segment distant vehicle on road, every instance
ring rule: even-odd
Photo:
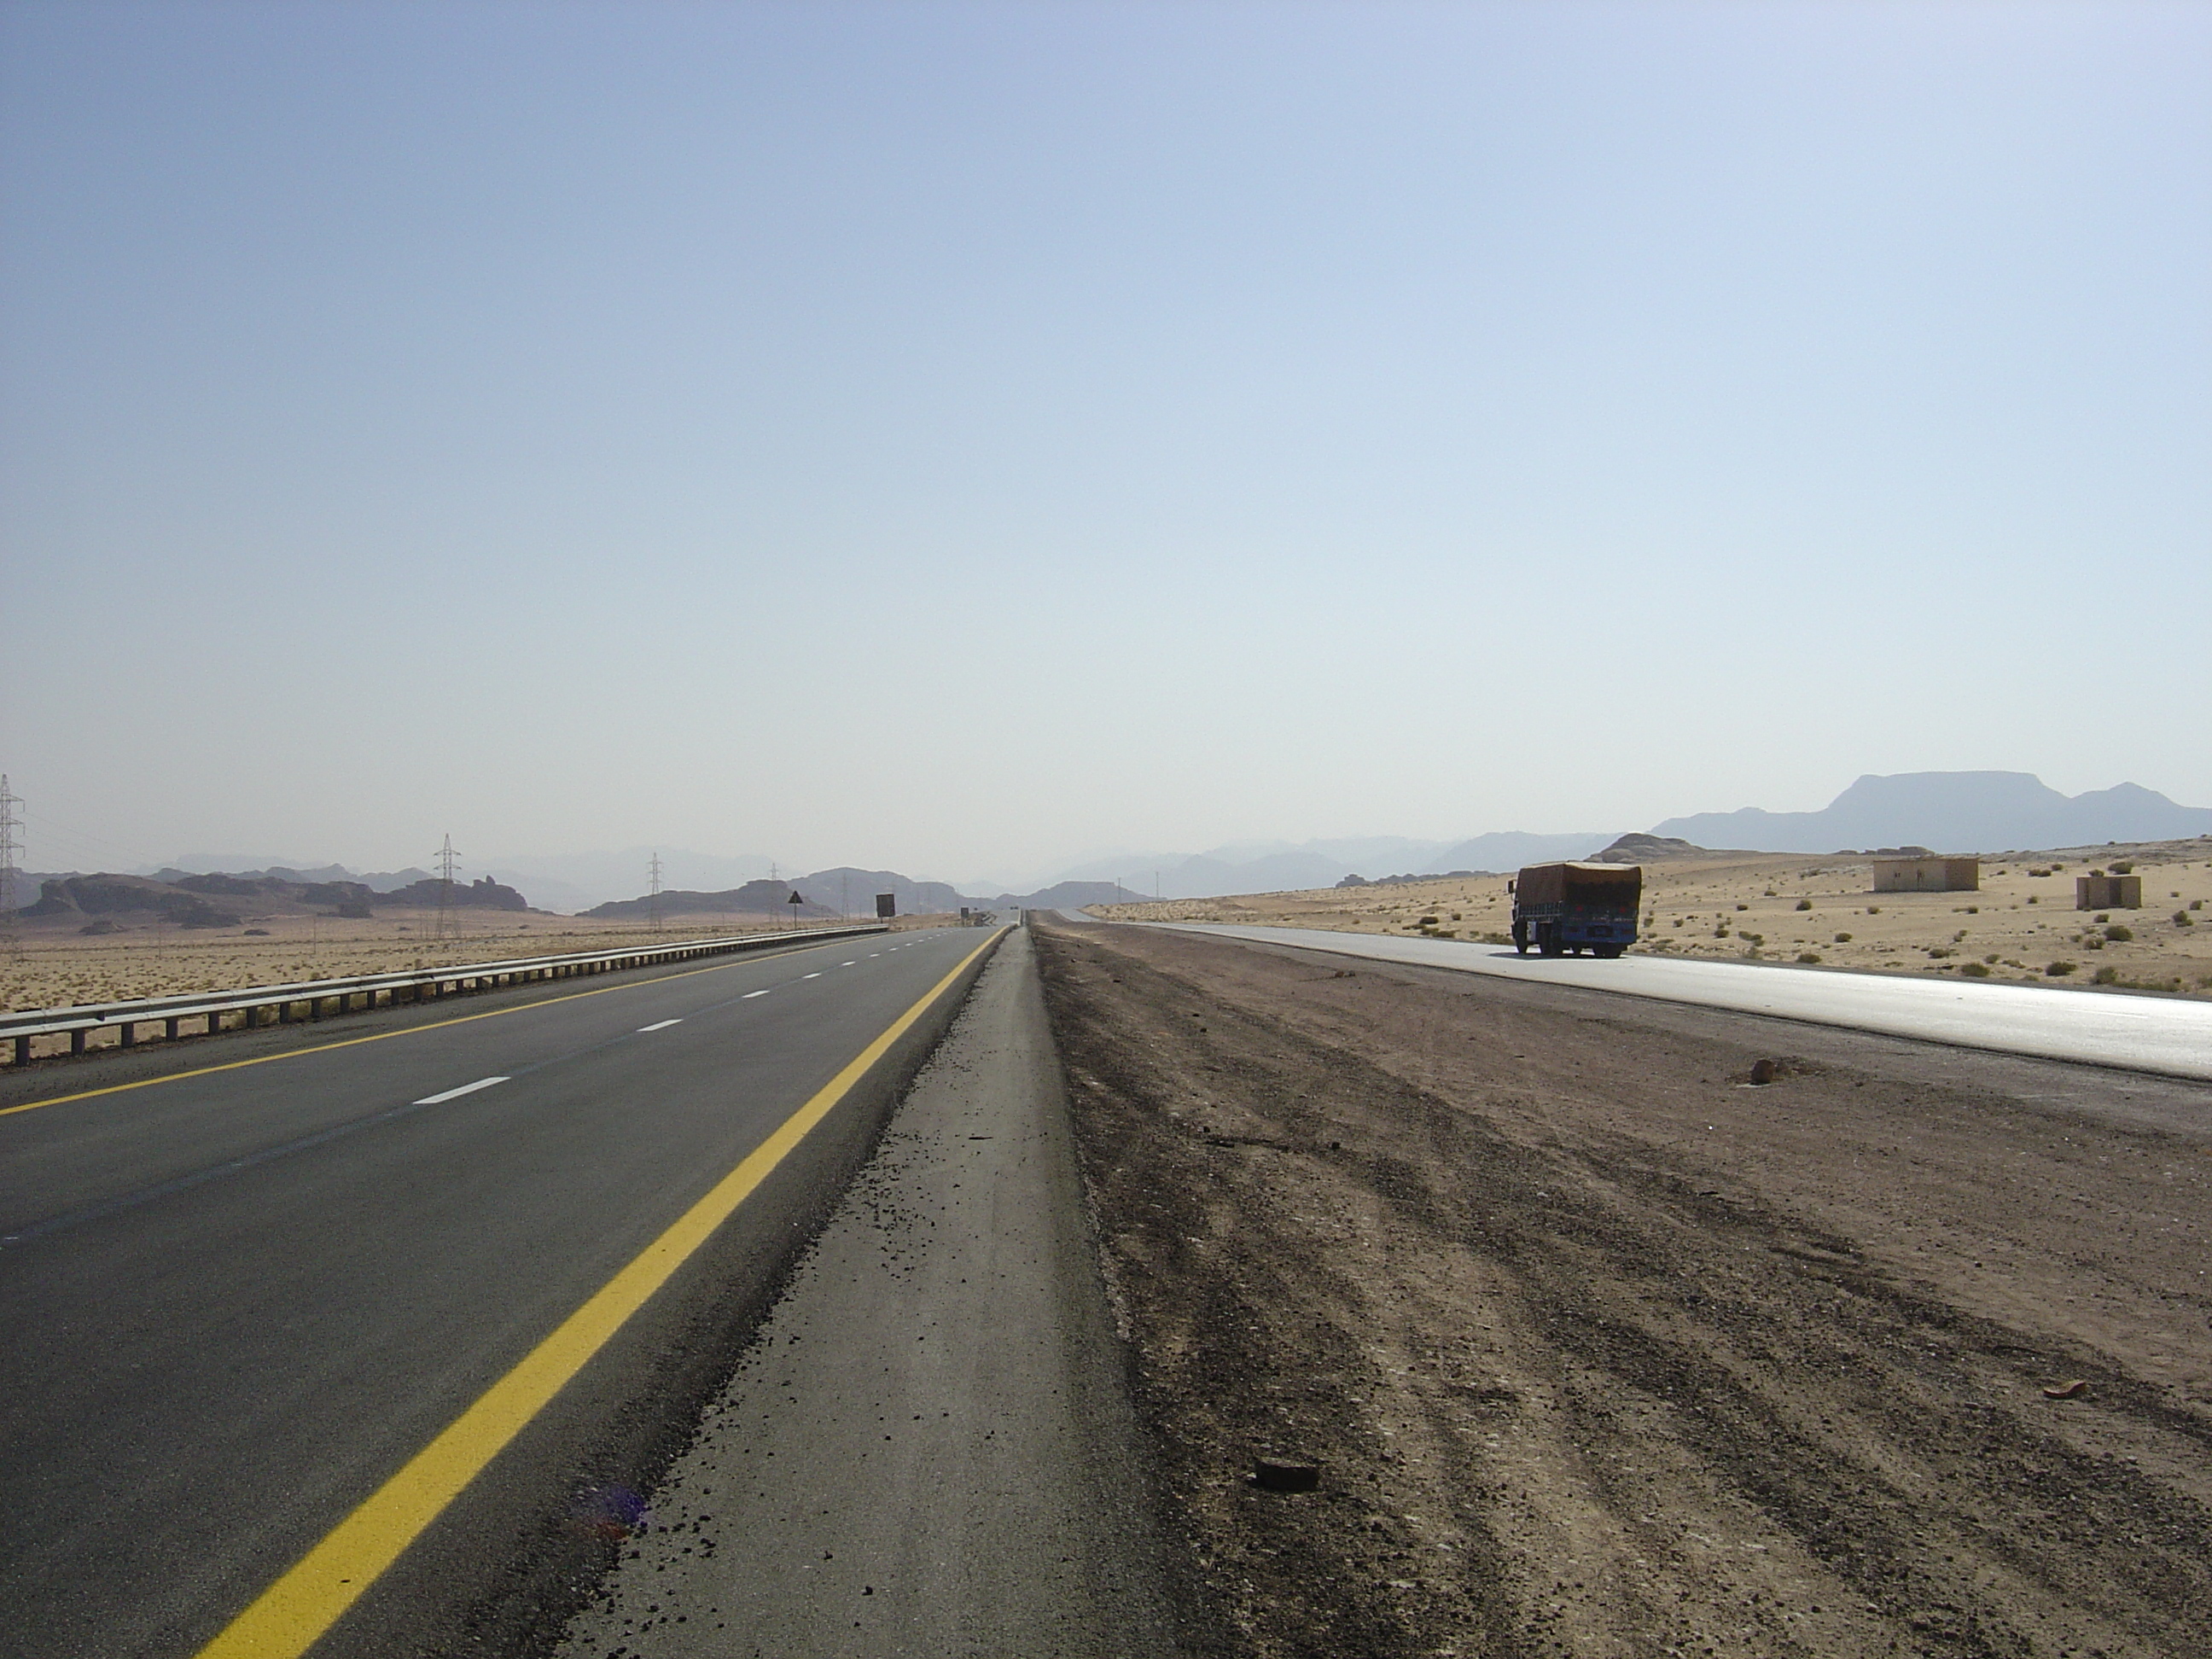
[[[1642,884],[1641,866],[1590,862],[1564,862],[1523,867],[1508,888],[1514,899],[1510,934],[1517,951],[1525,955],[1533,944],[1543,956],[1554,957],[1588,949],[1602,958],[1618,957],[1635,939]]]

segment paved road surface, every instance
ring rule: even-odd
[[[526,997],[458,1018],[394,1018],[379,1040],[331,1045],[328,1026],[283,1057],[235,1067],[219,1043],[170,1059],[166,1079],[0,1115],[0,1442],[6,1447],[9,1523],[0,1541],[0,1650],[30,1659],[192,1654],[986,942],[975,930],[878,936]],[[343,1617],[318,1654],[502,1650],[599,1564],[604,1522],[727,1374],[730,1330],[757,1314],[790,1246],[825,1214],[872,1138],[889,1094],[869,1081],[833,1114]],[[58,1067],[16,1083],[54,1096],[145,1073],[146,1058]],[[568,1577],[551,1587],[531,1575],[550,1559]],[[920,1057],[894,1049],[868,1078]]]
[[[1641,996],[2008,1053],[2115,1066],[2194,1079],[2212,1079],[2212,1003],[2155,997],[1798,969],[1786,966],[1634,957],[1616,959],[1521,957],[1510,948],[1465,941],[1402,938],[1299,928],[1158,923],[1147,924],[1389,961]]]

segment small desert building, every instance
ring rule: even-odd
[[[1914,857],[1911,858],[1876,859],[1874,862],[1874,892],[1978,891],[1979,858]]]
[[[2077,910],[2105,910],[2142,908],[2142,877],[2134,875],[2093,875],[2075,878]]]

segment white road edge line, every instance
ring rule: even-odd
[[[657,1031],[684,1022],[680,1017],[667,1019],[638,1029],[639,1035]]]
[[[410,1103],[419,1106],[441,1103],[472,1092],[510,1080],[507,1076],[489,1076],[463,1085],[416,1100]]]

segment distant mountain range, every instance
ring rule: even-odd
[[[1138,897],[1190,898],[1332,887],[1352,874],[1374,880],[1392,872],[1504,872],[1531,863],[1582,857],[1607,845],[1621,832],[1614,830],[1552,834],[1498,831],[1460,841],[1377,837],[1285,843],[1236,843],[1196,854],[1129,854],[1085,861],[1062,874],[1058,880],[1121,881]]]
[[[1709,846],[1807,854],[1915,843],[1952,853],[1987,853],[2184,838],[2212,834],[2212,809],[2184,807],[2156,792],[2130,783],[2069,797],[2023,772],[1980,771],[1863,775],[1818,812],[1776,813],[1755,808],[1672,818],[1655,826],[1651,833]]]
[[[966,907],[1043,908],[1147,897],[1189,898],[1331,887],[1346,881],[1449,872],[1506,872],[1532,863],[1593,856],[1624,833],[1618,828],[1568,834],[1491,833],[1456,841],[1387,836],[1231,843],[1196,854],[1127,852],[1099,856],[1034,879],[1032,890],[1017,891],[1003,882],[949,883],[915,880],[896,872],[840,866],[783,878],[767,858],[663,850],[664,914],[741,911],[782,903],[794,888],[809,903],[808,914],[872,915],[876,893],[894,892],[901,915],[939,914]],[[1707,848],[1814,854],[1917,844],[1953,853],[2042,849],[2212,836],[2212,809],[2187,807],[2131,782],[2069,798],[2027,773],[1984,771],[1863,775],[1818,812],[1775,812],[1756,808],[1669,818],[1648,833]],[[470,872],[522,892],[539,908],[624,916],[645,914],[649,848],[493,860]],[[219,872],[297,884],[359,883],[382,896],[430,879],[421,868],[359,875],[343,867],[194,854],[151,875],[167,881]],[[40,890],[34,876],[25,879],[21,903]]]

